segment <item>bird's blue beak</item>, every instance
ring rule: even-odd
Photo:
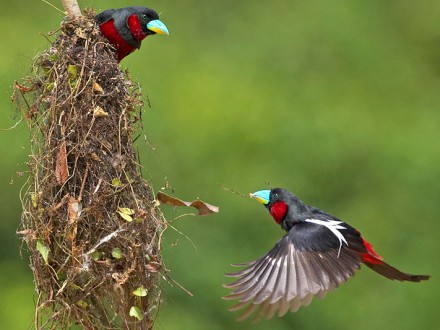
[[[269,203],[270,197],[270,190],[261,190],[250,194],[250,198],[254,198],[259,202],[265,205]]]
[[[147,25],[147,28],[152,31],[158,34],[167,35],[169,35],[169,32],[166,26],[162,21],[158,20],[152,20],[154,21],[150,21]]]

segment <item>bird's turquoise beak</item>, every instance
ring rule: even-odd
[[[270,190],[261,190],[250,194],[250,198],[254,198],[259,202],[265,205],[269,203],[270,197]]]
[[[158,34],[167,35],[169,35],[169,32],[166,26],[162,21],[158,20],[152,20],[154,21],[150,21],[147,25],[147,28],[152,31]]]

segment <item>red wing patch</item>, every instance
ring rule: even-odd
[[[372,245],[363,238],[362,237],[363,243],[368,253],[363,253],[362,256],[363,261],[368,263],[377,264],[382,264],[383,262],[381,261],[383,258],[375,252],[375,251]]]

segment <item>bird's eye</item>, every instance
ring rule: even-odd
[[[277,195],[276,193],[272,195],[272,199],[274,200],[278,200],[279,197],[278,194]]]
[[[143,14],[142,17],[142,19],[147,20],[147,18],[148,18],[146,14]]]

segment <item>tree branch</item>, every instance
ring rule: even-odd
[[[77,0],[61,0],[61,1],[66,12],[66,15],[72,18],[77,18],[82,16],[82,15],[81,11],[77,2]]]

